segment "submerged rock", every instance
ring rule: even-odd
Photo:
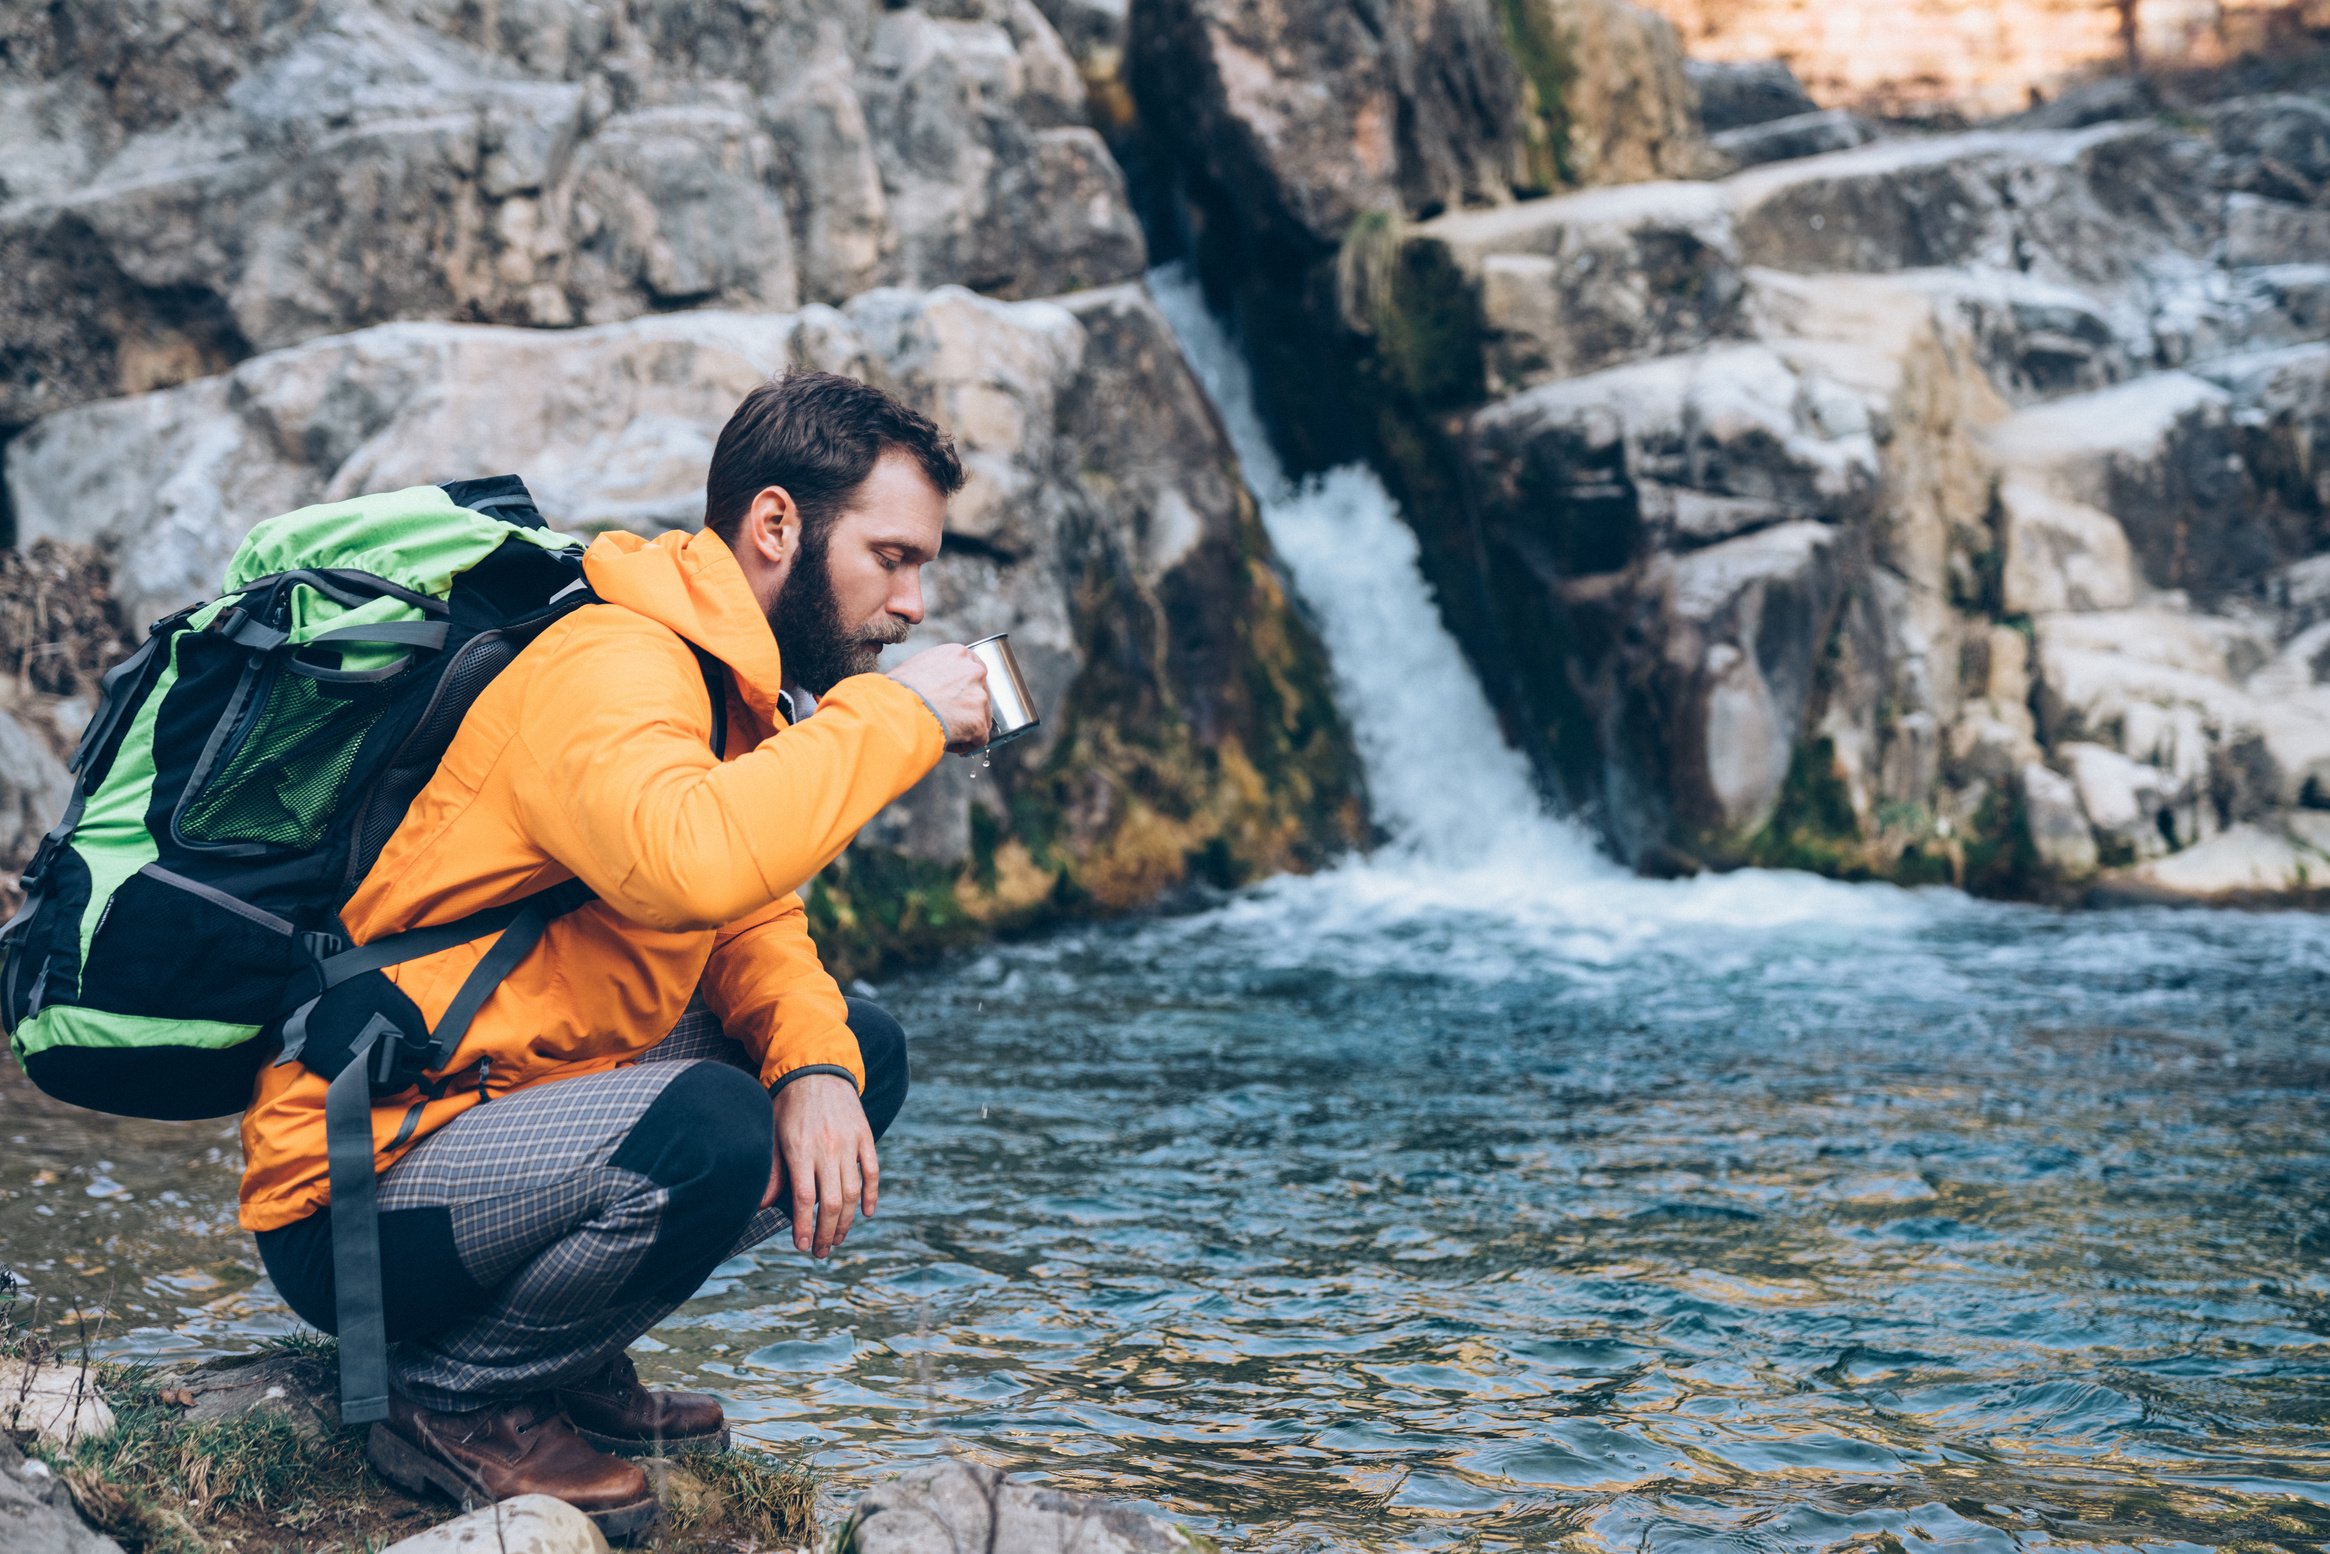
[[[841,1534],[840,1547],[852,1554],[966,1554],[970,1551],[1008,1550],[1021,1554],[1199,1554],[1215,1545],[1173,1523],[1097,1499],[1022,1484],[985,1465],[956,1459],[910,1472],[865,1494]]]

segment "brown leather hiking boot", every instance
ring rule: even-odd
[[[550,1396],[567,1414],[584,1440],[603,1450],[627,1454],[663,1454],[666,1450],[691,1448],[718,1451],[728,1448],[729,1434],[720,1402],[707,1394],[645,1387],[639,1380],[629,1355],[619,1354],[596,1376],[551,1391]]]
[[[366,1456],[383,1475],[412,1494],[437,1492],[468,1510],[525,1493],[546,1493],[583,1511],[609,1539],[631,1538],[654,1524],[660,1509],[644,1473],[636,1465],[593,1448],[549,1399],[541,1396],[468,1412],[444,1413],[422,1409],[403,1397],[391,1395],[389,1419],[371,1427]]]

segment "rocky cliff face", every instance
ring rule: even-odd
[[[1320,467],[1364,452],[1375,410],[1366,387],[1317,370],[1345,329],[1339,254],[1382,224],[1540,196],[1592,177],[1649,178],[1702,172],[1710,165],[1672,28],[1622,0],[1399,0],[1386,7],[1353,7],[1340,0],[1144,0],[1130,12],[1128,80],[1139,105],[1140,145],[1152,173],[1153,226],[1167,233],[1169,254],[1194,258],[1211,300],[1237,322],[1255,368],[1257,395],[1283,448],[1298,467]]]
[[[1044,732],[979,763],[950,761],[871,831],[813,895],[831,957],[843,971],[1061,911],[1129,909],[1193,880],[1224,884],[1320,861],[1364,834],[1358,777],[1315,641],[1287,600],[1227,443],[1138,279],[1145,251],[1117,166],[1089,119],[1086,82],[1049,21],[1025,0],[912,7],[514,3],[483,9],[418,1],[189,8],[169,0],[12,16],[1,55],[0,423],[29,423],[4,449],[16,543],[97,556],[121,612],[136,622],[211,591],[238,537],[260,517],[334,495],[511,469],[527,477],[554,523],[573,531],[694,525],[712,439],[739,397],[768,374],[809,364],[882,382],[956,431],[971,475],[931,581],[930,641],[1011,631],[1046,713]],[[26,724],[46,734],[55,697],[33,688]]]
[[[2108,118],[2082,128],[1887,138],[1766,83],[1701,76],[1729,115],[1702,154],[1747,168],[1721,179],[1623,183],[1542,199],[1496,190],[1417,222],[1382,205],[1353,223],[1334,263],[1337,345],[1355,388],[1339,406],[1290,388],[1279,414],[1349,428],[1402,491],[1451,623],[1550,785],[1641,867],[1664,870],[1759,861],[2032,894],[2090,885],[2191,895],[2308,894],[2330,879],[2329,492],[2318,475],[2330,437],[2330,109],[2303,95],[2232,99],[2176,121]],[[1270,231],[1275,206],[1243,218]]]
[[[1086,118],[1084,83],[1058,36],[1028,0],[908,7],[746,5],[709,11],[674,0],[520,0],[484,8],[402,0],[194,5],[178,0],[105,0],[94,6],[19,8],[0,34],[0,342],[0,426],[93,398],[172,384],[299,341],[392,320],[430,318],[564,327],[705,304],[786,310],[883,286],[958,283],[1005,297],[1046,295],[1138,276],[1145,251],[1115,163]]]

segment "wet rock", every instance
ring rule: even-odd
[[[954,505],[947,552],[926,576],[929,615],[915,640],[965,640],[1009,629],[1046,723],[984,771],[950,761],[866,833],[864,848],[892,850],[902,875],[943,898],[950,923],[1046,910],[1064,877],[1091,900],[1130,907],[1174,886],[1208,850],[1231,879],[1324,859],[1357,831],[1356,774],[1314,642],[1284,595],[1222,434],[1146,291],[1134,284],[1053,301],[1002,302],[959,289],[870,291],[847,305],[771,315],[692,311],[557,333],[416,321],[308,342],[181,387],[48,416],[13,445],[6,472],[21,536],[65,536],[107,549],[123,609],[143,619],[211,591],[239,537],[258,519],[314,501],[435,481],[453,471],[523,473],[554,524],[571,531],[694,525],[713,438],[740,397],[769,374],[802,365],[853,373],[891,387],[954,430],[970,478]],[[1041,859],[1015,828],[1030,815],[1053,816]],[[905,903],[867,903],[863,922],[897,921]],[[820,883],[841,903],[854,861]],[[1105,698],[1106,717],[1079,720],[1086,698]],[[1170,820],[1147,807],[1170,793]]]
[[[874,285],[959,282],[1013,297],[1046,294],[1137,275],[1145,254],[1115,163],[1086,121],[1084,87],[1057,36],[1028,0],[862,13],[830,6],[710,19],[668,0],[583,12],[538,3],[451,12],[416,0],[239,11],[227,52],[180,44],[145,71],[167,90],[151,100],[112,90],[113,55],[46,24],[0,67],[0,119],[12,151],[0,245],[0,425],[90,399],[181,381],[301,340],[392,319],[452,318],[564,327],[701,303],[789,309],[806,300],[838,301]],[[130,30],[165,37],[208,32],[212,22],[163,8]]]
[[[564,1502],[544,1494],[528,1494],[481,1508],[389,1545],[381,1554],[607,1554],[609,1545],[586,1515]]]
[[[2131,553],[2148,584],[2211,596],[2250,582],[2292,559],[2242,454],[2231,394],[2190,373],[2162,372],[2089,394],[2071,396],[2022,410],[1999,426],[1989,439],[2003,470],[2051,496],[2107,512],[2124,533]],[[2117,608],[2100,595],[2087,608]]]
[[[1824,525],[1800,522],[1732,540],[1674,559],[1665,581],[1664,658],[1676,681],[1677,806],[1685,823],[1716,833],[1751,834],[1771,817],[1806,720],[1815,669],[1841,603],[1836,531]]]
[[[2081,773],[2108,820],[2063,825],[2048,870],[2140,862],[2246,819],[2272,824],[2330,784],[2320,763],[2330,731],[2310,629],[2329,615],[2307,569],[2330,542],[2316,470],[2330,442],[2330,277],[2313,262],[2241,266],[2233,238],[2250,206],[2310,217],[2317,110],[2273,101],[2228,106],[2198,132],[2143,122],[2043,133],[1975,132],[1863,147],[1704,182],[1644,183],[1443,216],[1401,234],[1407,272],[1446,277],[1408,307],[1470,322],[1439,337],[1476,355],[1486,407],[1442,406],[1467,428],[1463,546],[1499,616],[1495,642],[1528,644],[1529,661],[1491,675],[1545,770],[1634,857],[1669,849],[1885,868],[1896,844],[1948,857],[1989,795],[2021,792],[2026,767]],[[1811,518],[1837,526],[1845,597],[1794,742],[1799,804],[1833,830],[1812,853],[1721,833],[1760,807],[1726,802],[1691,757],[1703,712],[1672,666],[1701,663],[1707,644],[1680,618],[1643,606],[1642,580],[1706,547]],[[1754,794],[1777,762],[1760,752],[1722,776],[1734,796]],[[2064,742],[2091,744],[2146,771],[2064,754]],[[1414,504],[1429,539],[1440,507]]]
[[[1700,120],[1710,136],[1817,112],[1821,107],[1805,91],[1786,62],[1778,59],[1739,61],[1689,59],[1683,68],[1697,98]]]
[[[2095,873],[2100,857],[2087,817],[2081,808],[2077,788],[2070,780],[2036,762],[2023,767],[2020,776],[2024,822],[2033,848],[2042,862],[2059,877],[2077,881]]]
[[[842,1533],[842,1544],[857,1554],[965,1554],[974,1550],[1012,1550],[1020,1554],[1190,1554],[1214,1546],[1176,1524],[1087,1496],[1063,1493],[1017,1482],[990,1467],[958,1459],[909,1472],[863,1496]]]
[[[76,1509],[64,1483],[44,1462],[24,1456],[4,1429],[0,1431],[0,1545],[14,1554],[123,1554],[118,1543],[87,1525]]]

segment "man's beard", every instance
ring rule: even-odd
[[[825,545],[804,538],[802,550],[769,614],[787,678],[821,699],[840,680],[877,669],[882,647],[901,641],[909,629],[908,623],[886,613],[871,625],[853,625],[845,620],[831,585]]]

